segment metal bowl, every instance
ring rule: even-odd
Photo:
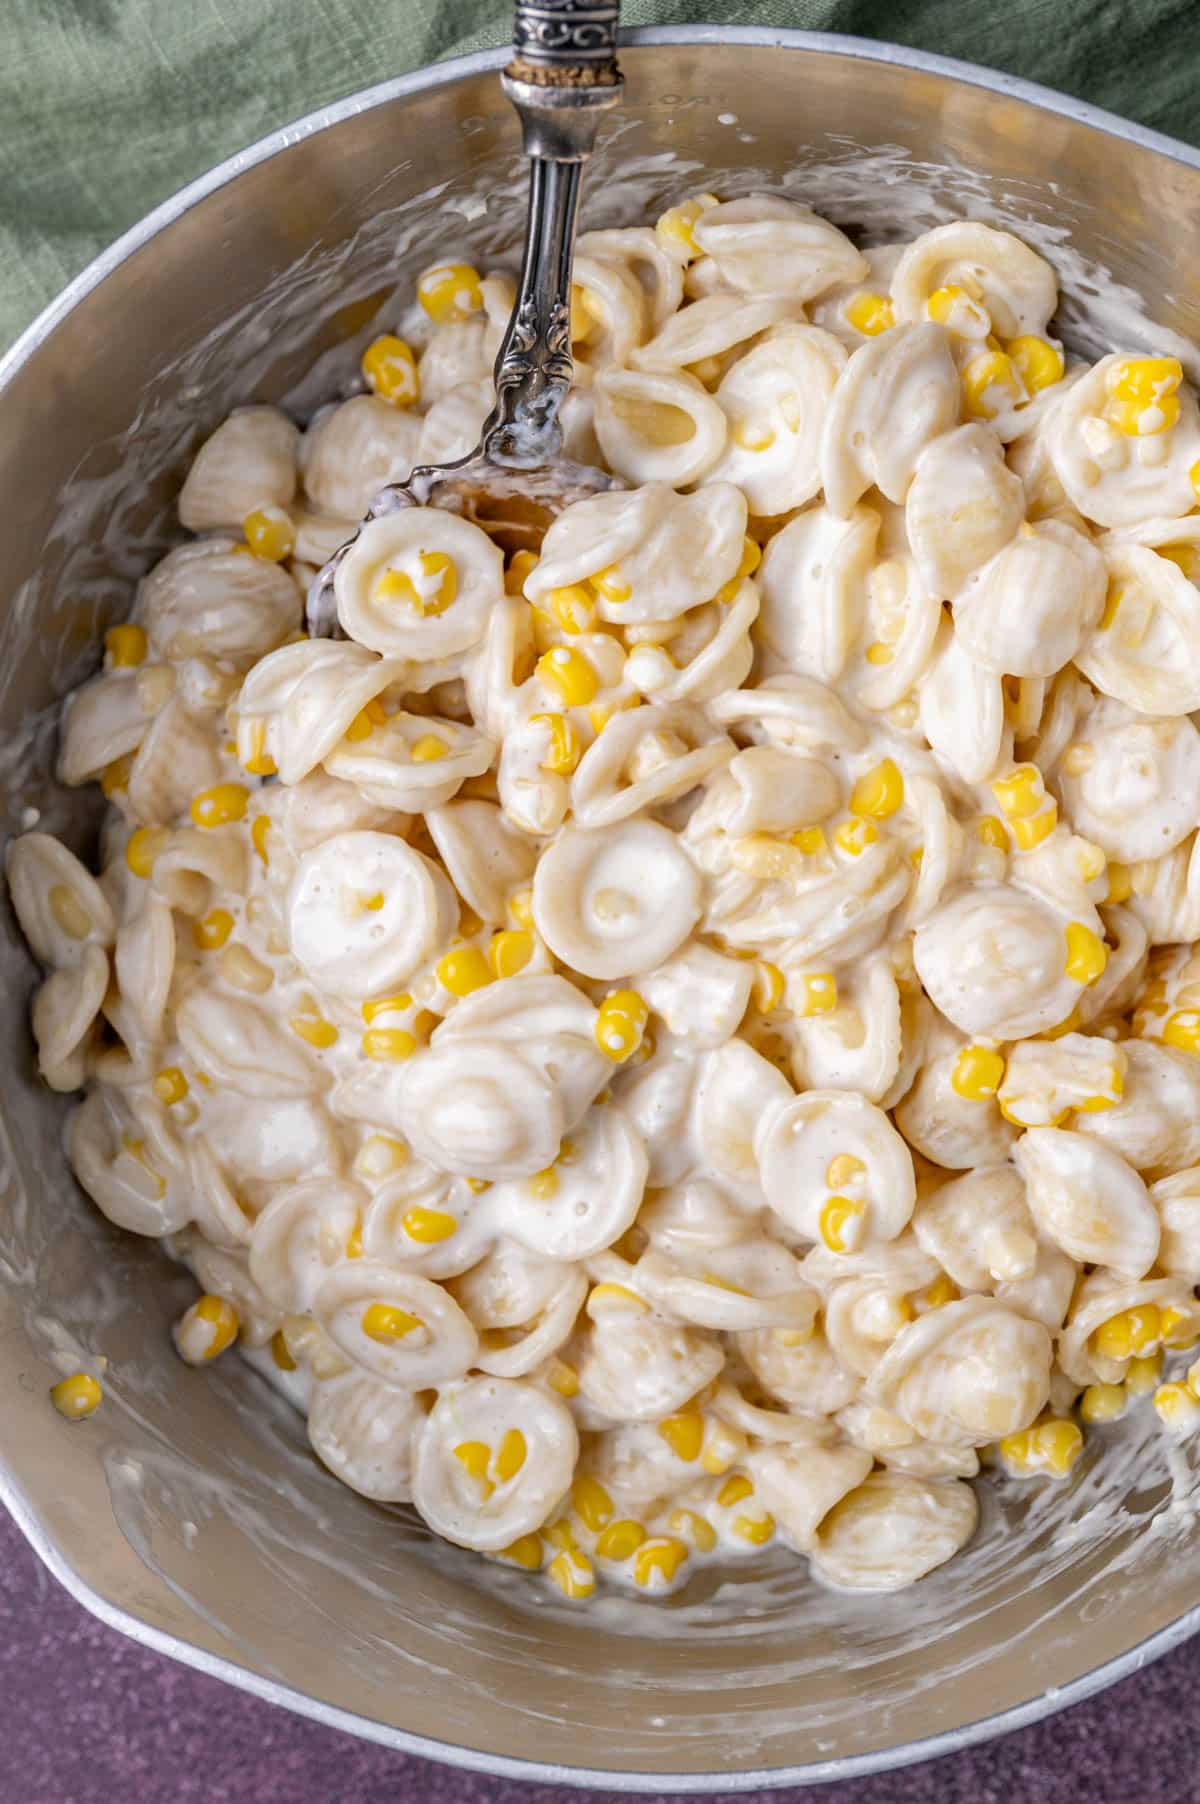
[[[983,1524],[972,1549],[906,1594],[863,1598],[822,1591],[796,1559],[702,1579],[678,1600],[556,1607],[532,1581],[431,1540],[407,1513],[376,1509],[340,1486],[309,1457],[300,1421],[237,1359],[202,1375],[175,1359],[166,1330],[190,1288],[152,1245],[110,1231],[71,1183],[59,1148],[63,1106],[33,1082],[26,1012],[34,976],[10,917],[3,932],[0,1014],[6,1063],[0,1155],[0,1395],[6,1400],[1,1493],[40,1555],[83,1604],[143,1642],[276,1701],[388,1745],[499,1773],[652,1790],[770,1786],[852,1775],[938,1754],[1034,1719],[1116,1680],[1200,1628],[1200,1538],[1189,1534],[1191,1468],[1144,1427],[1120,1433],[1064,1485],[982,1486]],[[90,267],[28,332],[0,369],[0,493],[5,498],[0,627],[0,785],[9,830],[40,819],[84,851],[95,834],[95,800],[57,791],[50,777],[55,700],[94,665],[99,632],[128,609],[134,580],[171,540],[171,496],[192,447],[236,402],[285,397],[302,409],[346,380],[373,309],[430,257],[460,246],[483,258],[516,242],[523,186],[514,123],[494,79],[503,55],[488,52],[386,84],[276,133],[172,199]],[[591,224],[638,217],[699,177],[724,194],[781,185],[880,240],[965,212],[1015,226],[1054,257],[1074,296],[1067,323],[1079,344],[1163,342],[1135,313],[1140,294],[1161,327],[1200,337],[1200,157],[1187,148],[1025,83],[884,45],[797,33],[700,27],[633,33],[623,54],[629,93],[588,181]],[[106,1404],[88,1424],[69,1429],[48,1405],[46,1387],[84,1353],[109,1360]]]

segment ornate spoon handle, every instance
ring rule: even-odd
[[[592,151],[601,114],[620,103],[623,83],[615,60],[618,0],[515,0],[514,58],[502,77],[503,87],[521,120],[524,148],[531,165],[527,227],[518,298],[495,365],[496,404],[483,429],[482,451],[491,462],[513,469],[534,469],[551,461],[562,447],[557,413],[571,380],[570,283],[582,165]]]

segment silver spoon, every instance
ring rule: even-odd
[[[383,488],[370,505],[368,521],[407,506],[433,505],[464,515],[492,531],[538,543],[549,521],[569,503],[593,493],[622,485],[604,471],[563,458],[559,410],[572,378],[570,315],[571,275],[582,167],[593,150],[601,114],[619,104],[624,86],[615,58],[619,0],[516,0],[512,60],[500,80],[520,119],[530,180],[523,264],[515,303],[494,369],[496,400],[474,452],[449,464],[415,467],[405,482]],[[339,631],[333,578],[353,539],[336,552],[312,581],[305,617],[311,637],[332,637]]]

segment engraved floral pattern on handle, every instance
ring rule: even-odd
[[[518,0],[515,10],[513,37],[514,54],[517,58],[549,66],[569,67],[610,61],[615,57],[618,5],[598,0]]]

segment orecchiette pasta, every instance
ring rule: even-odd
[[[585,1599],[603,1578],[658,1596],[696,1571],[782,1542],[832,1586],[884,1592],[917,1581],[970,1539],[980,1483],[1066,1475],[1090,1425],[1200,1336],[1200,449],[1200,414],[1176,358],[1111,354],[1089,368],[1048,335],[1058,295],[1052,266],[1006,231],[962,220],[868,252],[791,197],[692,193],[650,223],[585,233],[576,249],[570,325],[577,379],[561,413],[567,455],[606,465],[614,485],[559,510],[536,549],[504,556],[499,530],[430,506],[369,509],[383,486],[476,443],[514,283],[454,260],[424,270],[412,307],[363,350],[360,385],[299,423],[272,405],[240,407],[198,447],[177,502],[189,539],[143,576],[130,620],[105,631],[102,662],[64,707],[58,776],[104,793],[97,876],[44,831],[16,837],[5,853],[13,911],[43,972],[31,1003],[39,1073],[54,1091],[82,1091],[65,1136],[82,1187],[117,1226],[164,1240],[204,1290],[174,1330],[181,1357],[206,1362],[237,1339],[307,1412],[312,1449],[336,1477],[374,1501],[413,1505],[433,1531]],[[342,638],[304,636],[301,594],[347,540],[334,582]]]

